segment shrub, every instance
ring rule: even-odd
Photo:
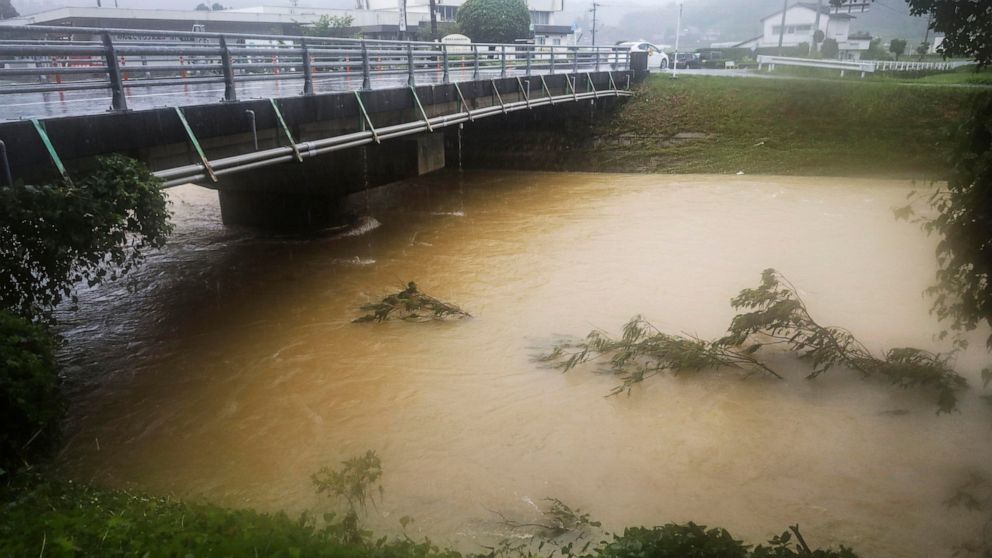
[[[461,32],[470,37],[473,42],[494,43],[511,43],[518,39],[530,37],[530,16],[527,5],[523,0],[468,0],[456,11],[456,21]]]
[[[71,296],[74,284],[84,282],[93,285],[107,279],[115,279],[139,262],[145,249],[163,246],[171,229],[166,201],[159,181],[140,163],[122,156],[101,157],[87,168],[80,168],[76,182],[61,180],[49,184],[0,186],[0,308],[27,317],[36,318],[45,316],[64,299]]]
[[[0,310],[0,423],[4,424],[0,432],[0,469],[12,472],[23,467],[28,460],[52,448],[58,439],[60,418],[64,410],[64,403],[59,389],[60,383],[54,353],[55,344],[51,336],[42,327]]]

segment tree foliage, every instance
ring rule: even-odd
[[[205,3],[201,3],[196,6],[195,10],[198,11],[210,11],[210,6]]]
[[[19,16],[18,11],[14,7],[11,2],[11,0],[0,0],[0,20],[13,18]]]
[[[823,58],[833,59],[838,57],[839,53],[839,46],[835,38],[827,38],[821,43],[820,51]]]
[[[936,212],[935,217],[919,216],[915,213],[912,203],[896,210],[896,217],[917,220],[926,232],[940,237],[936,252],[938,267],[935,284],[926,291],[933,299],[932,311],[940,320],[948,320],[951,330],[960,332],[973,330],[983,322],[992,326],[992,96],[986,96],[978,101],[969,119],[961,125],[959,135],[960,139],[953,158],[955,164],[945,186],[936,188],[927,200]],[[992,351],[992,335],[987,340],[987,348]]]
[[[530,34],[530,15],[526,2],[522,0],[468,0],[456,11],[456,21],[461,32],[471,38],[473,42],[494,43],[512,43],[518,39],[528,38]]]
[[[381,322],[391,319],[399,319],[407,321],[418,321],[441,320],[451,318],[460,319],[472,316],[457,306],[443,302],[419,291],[416,283],[410,281],[404,289],[396,293],[388,295],[378,302],[366,304],[360,307],[366,314],[352,321],[356,323],[367,322]]]
[[[992,63],[992,2],[985,0],[907,0],[912,15],[931,15],[930,29],[945,36],[938,51],[946,56],[965,56],[974,59],[981,67]]]
[[[903,39],[892,39],[890,43],[889,48],[890,52],[892,52],[897,61],[905,52],[907,45],[907,41]]]
[[[938,413],[956,410],[959,392],[967,387],[967,382],[951,368],[949,354],[936,354],[913,348],[893,348],[880,357],[874,355],[846,329],[822,325],[815,321],[795,288],[774,269],[763,271],[761,284],[755,288],[742,290],[730,303],[739,312],[732,320],[727,335],[712,342],[684,335],[663,334],[638,316],[627,323],[619,340],[597,330],[592,332],[582,342],[558,344],[544,359],[567,371],[584,362],[600,357],[608,357],[611,371],[623,382],[611,390],[611,395],[630,391],[632,386],[652,376],[667,372],[675,374],[729,368],[765,374],[781,379],[781,375],[760,360],[760,351],[766,347],[784,345],[813,367],[807,379],[814,379],[832,368],[841,367],[857,371],[866,376],[879,377],[903,388],[916,387],[931,390],[937,394]]]
[[[320,16],[318,20],[310,26],[304,27],[302,32],[306,35],[320,37],[332,37],[341,36],[344,29],[350,28],[354,22],[354,18],[350,15],[338,16],[325,15]]]
[[[84,177],[72,182],[60,180],[49,184],[0,186],[0,308],[31,318],[44,317],[65,298],[71,296],[76,283],[98,284],[106,279],[116,279],[142,260],[144,249],[162,247],[171,231],[166,201],[159,181],[143,165],[125,157],[116,155],[101,158],[78,174]]]
[[[50,335],[42,327],[0,310],[0,422],[3,426],[0,430],[0,474],[21,469],[35,457],[43,454],[54,447],[59,438],[59,422],[65,407],[60,390],[60,380],[54,353],[55,343]]]

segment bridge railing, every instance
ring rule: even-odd
[[[112,91],[112,110],[127,110],[127,94],[140,87],[168,93],[199,84],[224,84],[223,100],[236,101],[239,89],[252,82],[299,80],[301,94],[336,91],[365,90],[530,75],[630,69],[629,49],[611,46],[554,46],[523,44],[445,44],[428,42],[271,35],[231,34],[45,26],[0,26],[0,100],[6,95],[95,90]]]

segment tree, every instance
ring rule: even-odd
[[[456,19],[460,30],[475,42],[496,43],[511,43],[518,39],[530,37],[530,16],[527,5],[524,0],[468,0],[456,11]]]
[[[75,285],[81,283],[92,285],[121,276],[141,261],[144,249],[162,247],[171,229],[166,201],[160,183],[141,163],[116,155],[97,159],[92,168],[80,169],[76,182],[61,180],[49,184],[0,186],[0,309],[37,321],[46,320],[57,305],[72,294]]]
[[[916,49],[916,54],[920,55],[921,60],[929,51],[930,43],[924,40]]]
[[[195,10],[198,11],[210,11],[210,7],[206,4],[205,3],[201,3],[196,6]]]
[[[213,11],[222,11],[226,9],[222,4],[216,2],[212,4],[210,9]]]
[[[945,56],[965,56],[975,59],[980,67],[992,63],[992,8],[987,0],[977,1],[945,0],[907,0],[912,15],[930,15],[930,29],[937,33],[944,35],[944,40],[938,51]]]
[[[312,25],[303,29],[304,34],[309,36],[332,37],[340,37],[344,35],[344,30],[352,26],[354,20],[353,16],[348,15],[342,16],[335,16],[323,15]]]
[[[907,41],[902,39],[893,39],[890,43],[889,48],[890,52],[892,52],[896,60],[898,60],[900,56],[904,54],[907,45]]]
[[[936,251],[938,264],[937,283],[926,291],[935,299],[932,310],[941,321],[949,318],[953,331],[971,331],[983,322],[992,326],[992,97],[987,97],[978,104],[970,119],[961,126],[961,140],[954,157],[956,163],[945,187],[937,190],[929,200],[938,213],[934,219],[922,219],[924,230],[941,238]],[[912,208],[907,206],[896,216],[909,217],[912,213]],[[987,348],[992,351],[992,335],[987,340]]]
[[[20,16],[16,9],[12,6],[11,0],[0,0],[0,20],[12,18]]]
[[[828,38],[823,41],[821,48],[821,53],[823,58],[828,58],[830,59],[837,58],[839,54],[839,46],[835,38]]]

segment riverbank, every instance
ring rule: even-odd
[[[911,87],[896,81],[753,79],[728,77],[690,76],[673,79],[667,74],[651,74],[639,87],[637,95],[609,114],[553,131],[519,122],[500,128],[485,128],[479,136],[480,144],[466,155],[470,165],[482,168],[504,168],[681,174],[698,173],[884,177],[888,178],[941,179],[950,169],[949,159],[954,145],[953,135],[979,96],[991,94],[987,89],[954,87]],[[473,147],[471,131],[465,144]]]

